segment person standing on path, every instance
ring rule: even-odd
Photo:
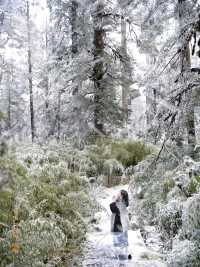
[[[117,196],[113,196],[113,201],[110,205],[110,209],[112,213],[111,218],[111,232],[113,232],[113,242],[114,246],[122,248],[124,248],[126,252],[124,253],[129,256],[128,257],[128,260],[132,258],[130,254],[127,253],[128,249],[128,237],[129,219],[127,207],[129,206],[129,199],[128,194],[126,190],[120,190],[120,191]]]

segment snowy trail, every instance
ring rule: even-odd
[[[82,265],[84,267],[123,267],[166,267],[166,265],[162,259],[162,255],[156,252],[156,248],[147,248],[144,242],[139,230],[135,231],[129,230],[129,252],[132,256],[132,260],[120,260],[117,256],[119,252],[118,248],[113,247],[112,239],[112,235],[110,231],[110,217],[111,213],[109,209],[109,204],[112,200],[112,196],[121,189],[126,189],[127,191],[128,186],[115,186],[117,187],[103,189],[98,195],[97,193],[97,199],[99,203],[103,208],[102,212],[97,212],[96,217],[100,219],[96,225],[95,224],[95,229],[87,234],[87,239],[84,260],[83,258]]]

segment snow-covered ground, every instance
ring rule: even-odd
[[[153,236],[151,235],[152,245],[147,247],[144,242],[139,230],[135,231],[131,230],[130,229],[128,234],[129,238],[129,252],[132,256],[132,260],[120,260],[118,256],[121,252],[118,248],[114,248],[112,240],[112,234],[110,231],[110,219],[111,213],[109,209],[109,204],[112,200],[112,196],[117,193],[121,189],[128,190],[128,186],[118,186],[111,188],[104,188],[95,193],[99,204],[103,207],[102,211],[96,213],[95,217],[97,221],[93,229],[87,235],[87,239],[84,258],[82,262],[82,267],[116,267],[120,266],[133,267],[165,267],[166,265],[161,254],[157,252],[158,250],[158,245],[155,241]]]

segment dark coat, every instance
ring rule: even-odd
[[[128,213],[126,205],[123,201],[116,201],[118,202],[113,202],[110,204],[110,208],[112,213],[111,218],[111,231],[114,232],[124,232],[128,231],[129,226],[129,222]]]
[[[114,219],[113,228],[110,230],[113,232],[122,232],[122,227],[120,215],[120,211],[116,204],[116,202],[112,202],[110,205],[110,209],[111,211],[114,215]]]

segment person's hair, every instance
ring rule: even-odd
[[[121,190],[120,192],[122,197],[122,200],[125,204],[127,208],[129,205],[129,199],[128,192],[125,190]]]

